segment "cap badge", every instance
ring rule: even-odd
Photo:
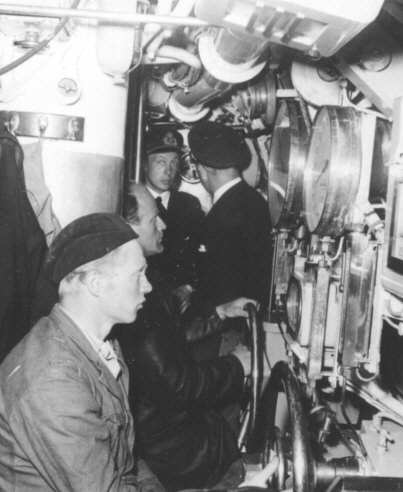
[[[163,138],[163,142],[165,145],[176,146],[178,147],[178,143],[175,137],[172,132],[169,132],[165,134]]]

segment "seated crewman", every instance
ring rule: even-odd
[[[194,320],[186,326],[181,325],[174,313],[166,285],[148,268],[147,276],[154,289],[147,297],[145,304],[133,326],[118,327],[117,333],[130,373],[130,403],[136,424],[139,453],[168,490],[216,486],[219,481],[222,486],[233,488],[240,484],[243,478],[243,468],[235,434],[231,426],[234,416],[228,416],[226,410],[230,404],[238,400],[242,392],[244,377],[250,374],[250,352],[244,347],[239,347],[228,356],[215,358],[202,363],[196,363],[192,358],[188,349],[189,341],[223,330],[223,318],[247,315],[242,306],[249,300],[245,298],[220,306],[208,317]],[[139,236],[138,240],[146,256],[161,252],[163,228],[155,201],[143,185],[132,185],[130,195],[126,199],[126,216]]]
[[[146,263],[135,232],[121,217],[111,214],[92,214],[76,220],[62,230],[51,245],[46,262],[47,274],[59,285],[60,303],[55,305],[50,315],[41,319],[7,357],[0,368],[0,491],[108,492],[134,492],[140,490],[164,490],[142,461],[138,463],[136,480],[130,473],[134,464],[132,453],[134,439],[133,422],[128,403],[128,370],[122,358],[119,343],[104,341],[115,323],[129,323],[134,321],[147,293],[152,289],[145,276]]]

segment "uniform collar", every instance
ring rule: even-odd
[[[219,188],[213,195],[213,206],[219,199],[224,193],[237,184],[242,181],[242,177],[237,177]]]
[[[158,197],[161,197],[163,207],[164,206],[167,210],[169,201],[170,195],[170,191],[168,190],[161,193],[158,193],[149,187],[147,185],[147,188],[155,199]]]

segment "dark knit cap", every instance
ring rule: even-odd
[[[181,156],[183,144],[183,138],[181,134],[177,131],[173,129],[165,128],[159,129],[154,129],[146,133],[145,138],[145,145],[146,155],[154,153],[172,152],[176,150]]]
[[[250,151],[243,137],[232,128],[217,122],[206,121],[194,125],[189,132],[188,137],[188,142],[191,153],[197,161],[206,166],[217,169],[223,169],[231,167],[245,168],[249,165],[251,157]]]
[[[127,222],[120,216],[115,214],[101,213],[95,213],[78,218],[66,226],[56,237],[50,247],[46,255],[45,262],[45,272],[54,282],[59,283],[65,276],[79,267],[85,264],[100,258],[122,245],[139,237]]]

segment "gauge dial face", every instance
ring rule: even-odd
[[[305,215],[308,228],[312,233],[316,230],[321,220],[327,200],[330,180],[332,149],[332,143],[330,121],[328,112],[321,112],[315,124],[315,129],[313,133],[309,148],[304,179],[305,181]]]
[[[301,287],[297,280],[292,277],[289,284],[287,292],[286,307],[286,311],[288,323],[289,327],[294,331],[295,339],[298,335],[299,331],[301,322],[302,304],[302,296]]]
[[[290,152],[290,135],[289,118],[285,117],[280,125],[276,127],[273,135],[272,146],[270,152],[270,161],[271,165],[269,169],[269,203],[270,213],[273,225],[277,225],[280,220],[283,211],[286,195],[288,177]]]

